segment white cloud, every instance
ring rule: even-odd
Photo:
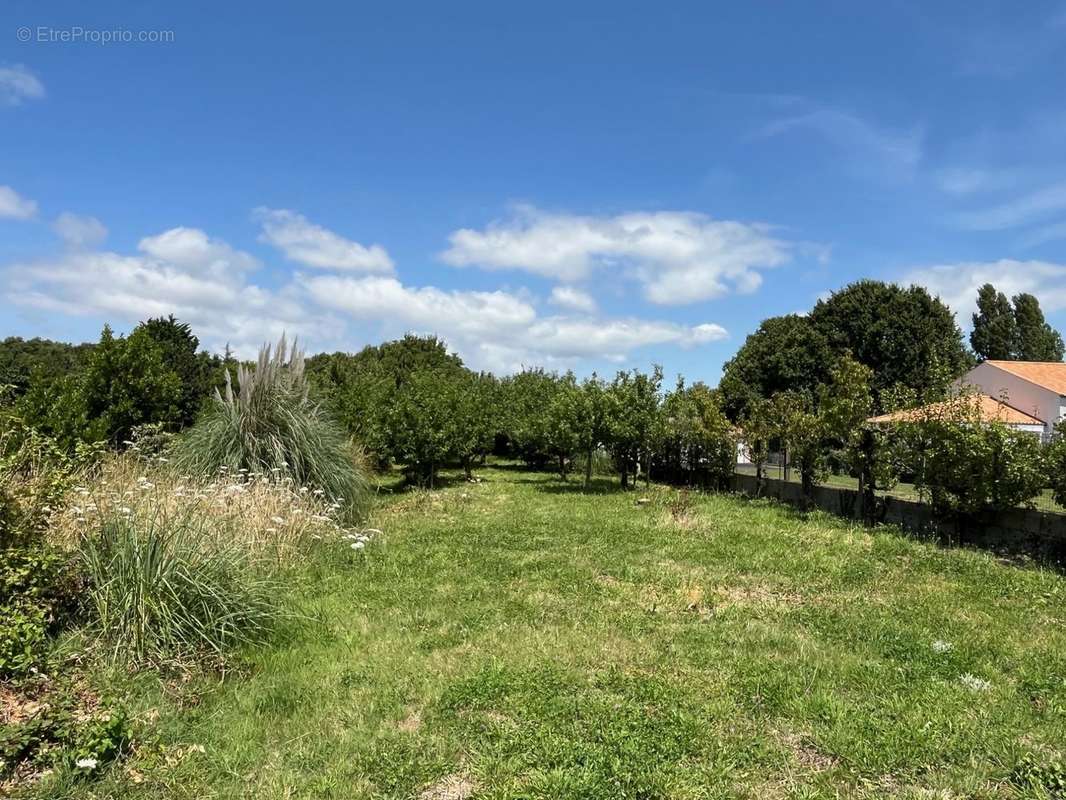
[[[149,317],[172,314],[191,324],[206,346],[219,352],[227,342],[240,356],[250,356],[261,342],[275,338],[283,331],[300,338],[310,349],[356,348],[364,342],[348,339],[349,322],[365,334],[368,328],[376,329],[373,339],[398,336],[408,331],[440,334],[472,367],[506,373],[530,364],[566,368],[587,360],[623,362],[637,349],[658,345],[693,347],[724,338],[727,331],[713,323],[690,326],[665,321],[602,318],[590,313],[541,316],[525,292],[448,290],[432,286],[408,287],[392,276],[345,275],[316,272],[295,273],[277,290],[253,283],[250,273],[258,264],[252,256],[196,228],[178,227],[141,239],[134,254],[75,247],[56,257],[8,265],[3,274],[3,289],[6,302],[66,315],[89,316],[119,324],[132,324]],[[70,229],[80,234],[85,220],[76,218]]]
[[[1066,210],[1066,182],[1060,182],[1002,204],[987,209],[956,215],[956,222],[961,227],[972,230],[1000,230],[1018,227],[1030,223],[1055,212]]]
[[[8,66],[0,66],[0,105],[15,106],[21,105],[26,99],[39,99],[45,97],[45,89],[43,83],[26,66],[19,64]]]
[[[37,214],[37,202],[21,197],[11,186],[0,185],[0,219],[5,218],[20,220],[29,220]]]
[[[904,131],[891,131],[875,126],[853,113],[833,108],[814,107],[809,110],[769,123],[756,133],[757,137],[773,137],[797,131],[810,131],[821,137],[847,156],[849,168],[861,175],[892,182],[911,178],[923,158],[924,144],[924,133],[918,126]]]
[[[1066,308],[1066,265],[1041,261],[1020,261],[1003,259],[995,262],[970,262],[938,265],[916,268],[905,275],[903,282],[921,285],[939,297],[955,311],[959,324],[968,329],[975,309],[978,289],[986,283],[990,283],[1009,297],[1022,292],[1034,294],[1040,301],[1044,311],[1051,312]]]
[[[758,270],[783,264],[790,258],[791,245],[772,237],[769,226],[714,219],[692,212],[637,212],[608,217],[553,214],[522,205],[510,221],[493,223],[483,230],[462,229],[450,234],[450,248],[441,255],[445,262],[455,266],[477,266],[488,270],[519,269],[558,280],[575,281],[588,277],[595,269],[612,269],[618,277],[627,276],[641,282],[648,300],[661,304],[683,304],[709,299],[731,291],[748,292],[755,290],[763,280]]]
[[[303,279],[303,284],[313,299],[321,305],[349,313],[358,318],[392,320],[420,327],[440,326],[442,330],[465,335],[490,336],[496,331],[524,328],[535,319],[536,312],[528,302],[502,291],[483,292],[444,290],[429,286],[417,288],[404,287],[396,278],[386,277],[353,278],[338,276],[308,276]]]
[[[311,222],[302,215],[290,210],[261,208],[256,210],[254,217],[263,225],[260,240],[277,248],[290,260],[313,268],[351,271],[388,273],[393,271],[393,262],[384,248],[376,244],[368,247],[343,237]]]
[[[96,247],[106,239],[108,232],[106,227],[97,219],[91,216],[83,216],[64,211],[52,222],[52,229],[69,247],[77,249]]]
[[[472,366],[506,373],[531,364],[566,366],[583,359],[625,360],[633,350],[646,346],[669,344],[690,347],[725,338],[728,333],[720,326],[711,323],[689,327],[667,322],[621,319],[572,318],[564,316],[538,317],[531,303],[508,292],[447,291],[432,287],[405,287],[397,279],[375,277],[303,276],[302,284],[316,304],[361,320],[382,321],[391,327],[390,335],[410,329],[442,335]]]
[[[203,231],[195,228],[177,227],[155,236],[143,238],[137,248],[147,255],[161,262],[179,267],[190,272],[216,274],[224,277],[230,274],[256,269],[259,265],[257,259],[245,252],[234,249],[221,240],[211,238]]]
[[[550,299],[553,304],[567,310],[583,313],[592,313],[596,311],[596,303],[592,296],[586,292],[571,286],[557,286],[552,289]]]
[[[260,342],[277,337],[283,331],[312,340],[336,333],[340,324],[328,315],[312,314],[298,293],[291,288],[273,291],[245,282],[245,272],[256,260],[197,229],[176,228],[140,241],[141,255],[124,255],[108,251],[94,252],[74,250],[56,259],[11,265],[6,272],[6,297],[13,303],[70,315],[102,317],[110,321],[133,323],[155,316],[172,314],[190,323],[207,346],[220,350],[228,341],[239,355],[252,355]]]

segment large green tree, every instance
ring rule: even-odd
[[[0,342],[0,384],[12,387],[11,393],[17,397],[25,393],[33,384],[58,380],[83,368],[89,359],[94,345],[89,343],[75,345],[38,338],[26,340],[18,337],[9,337]]]
[[[736,437],[732,425],[721,410],[717,392],[700,382],[687,388],[680,377],[675,389],[666,395],[660,408],[654,439],[657,473],[669,480],[695,482],[719,488],[727,484],[734,471],[736,463]]]
[[[961,332],[949,307],[920,286],[907,287],[873,280],[861,280],[833,293],[829,298],[818,301],[810,315],[811,324],[825,337],[834,354],[850,353],[855,360],[872,370],[872,388],[876,404],[881,407],[884,393],[900,385],[924,393],[946,390],[948,382],[971,366],[972,359],[964,345]]]
[[[400,460],[411,451],[406,442],[401,447],[393,424],[396,418],[392,413],[405,399],[405,395],[416,382],[420,387],[428,382],[418,378],[425,373],[440,373],[427,383],[437,383],[442,374],[457,375],[466,371],[460,358],[448,351],[444,341],[432,336],[421,337],[409,334],[400,339],[366,347],[354,354],[340,352],[316,355],[307,360],[307,373],[313,384],[325,397],[353,437],[383,465],[395,458]]]
[[[54,382],[35,385],[19,400],[19,412],[28,423],[55,437],[65,446],[72,447],[79,441],[107,441],[117,445],[129,440],[134,428],[141,424],[156,423],[172,431],[181,426],[182,383],[180,378],[167,362],[163,348],[150,336],[144,327],[138,327],[127,337],[116,337],[106,325],[85,369]]]
[[[826,336],[813,325],[809,317],[793,314],[765,319],[757,330],[749,336],[733,358],[725,364],[720,385],[723,409],[731,419],[736,420],[746,416],[751,404],[760,398],[768,398],[782,391],[813,391],[825,378],[833,355]]]
[[[970,341],[971,346],[977,356],[982,359],[1007,360],[1014,358],[1017,340],[1014,310],[1006,295],[996,290],[992,284],[984,284],[978,291],[977,312],[973,314]]]
[[[171,315],[150,319],[141,323],[134,332],[141,330],[159,346],[165,363],[178,376],[181,386],[178,424],[182,427],[191,425],[207,399],[211,396],[215,388],[224,385],[223,359],[199,349],[199,340],[193,333],[189,324],[181,322]]]
[[[1061,335],[1046,322],[1037,298],[1031,294],[1021,293],[1013,297],[1016,342],[1014,356],[1017,360],[1030,361],[1062,361],[1064,353],[1064,344]]]

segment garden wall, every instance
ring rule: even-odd
[[[934,537],[946,543],[970,545],[1013,554],[1024,554],[1060,563],[1066,563],[1066,515],[1019,508],[998,512],[987,512],[975,517],[956,520],[936,520],[927,504],[891,497],[878,497],[873,517],[876,523],[894,525],[913,533]],[[855,490],[823,486],[815,486],[813,500],[815,507],[845,518],[862,519],[862,512],[859,492]],[[764,479],[761,495],[798,507],[807,506],[800,484],[774,479]],[[734,491],[751,496],[758,495],[758,482],[754,475],[734,474]]]

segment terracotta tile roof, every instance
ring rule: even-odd
[[[975,395],[975,400],[979,404],[978,412],[983,421],[997,421],[1010,424],[1044,425],[1044,421],[1023,412],[1001,401],[986,395]],[[873,417],[866,421],[873,423],[881,423],[911,421],[937,415],[938,413],[950,410],[953,401],[946,401]]]
[[[1041,386],[1062,395],[1066,395],[1066,363],[1060,362],[1038,362],[989,360],[985,362],[1037,385]]]

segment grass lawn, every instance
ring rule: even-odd
[[[1020,797],[1008,776],[1024,753],[1046,762],[1066,746],[1066,580],[1054,573],[1002,564],[986,553],[942,549],[885,531],[873,533],[821,515],[806,518],[774,504],[718,495],[692,495],[690,509],[669,489],[621,493],[605,480],[589,495],[548,475],[487,467],[481,483],[385,496],[372,520],[385,534],[351,565],[310,566],[295,599],[306,618],[284,644],[250,654],[247,672],[213,684],[173,687],[164,695],[142,686],[139,719],[158,718],[142,751],[91,788],[97,796],[211,798],[555,798]]]

